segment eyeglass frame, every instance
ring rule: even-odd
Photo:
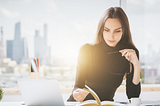
[[[130,71],[128,72],[127,72],[127,75],[131,73],[132,71],[132,64],[133,63],[129,62],[130,67]],[[115,73],[111,71],[112,74],[119,75],[125,75],[126,73],[126,71],[125,74]],[[118,52],[120,51],[116,51],[107,53],[108,54],[120,53]]]

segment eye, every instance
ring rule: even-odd
[[[117,30],[116,33],[122,32],[121,31],[121,30]]]
[[[109,30],[108,29],[104,29],[104,31],[109,32]]]

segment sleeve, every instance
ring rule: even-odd
[[[139,81],[139,84],[135,85],[132,81],[134,73],[134,68],[132,63],[132,72],[129,74],[128,74],[126,78],[127,78],[126,81],[126,93],[128,97],[128,99],[132,98],[133,97],[139,97],[141,90],[141,85]],[[137,49],[135,50],[138,58],[139,60],[139,53]]]
[[[67,101],[75,101],[73,97],[73,92],[78,88],[84,88],[85,87],[86,73],[87,72],[89,57],[88,59],[89,54],[88,56],[89,52],[89,44],[86,44],[82,46],[79,51],[77,65],[76,70],[76,74],[75,83],[72,93],[70,97]]]
[[[86,74],[88,66],[88,60],[89,62],[88,57],[89,50],[88,46],[90,45],[86,44],[84,45],[80,48],[78,58],[77,65],[76,70],[77,68],[76,72],[75,85],[74,87],[77,88],[84,88],[85,86]]]

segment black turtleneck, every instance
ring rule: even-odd
[[[134,49],[136,52],[138,58],[139,58],[139,54],[137,49],[136,49],[132,46],[125,46],[120,43],[118,43],[115,47],[111,47],[106,44],[105,42],[101,42],[101,43],[94,45],[87,44],[83,45],[80,49],[78,58],[76,75],[75,84],[73,91],[77,89],[78,88],[84,88],[86,83],[90,88],[94,90],[99,97],[101,101],[107,100],[112,101],[116,90],[121,84],[125,73],[128,73],[126,79],[126,93],[129,99],[132,97],[139,97],[140,91],[141,93],[141,88],[140,83],[137,85],[133,84],[132,80],[134,71],[134,68],[132,64],[132,70],[130,73],[130,65],[129,61],[124,58],[120,52],[117,52],[117,51],[124,49]],[[94,99],[91,94],[88,94],[85,100]],[[68,100],[69,101],[75,101],[72,94]],[[117,53],[113,53],[111,52],[115,52]]]

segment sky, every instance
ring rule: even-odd
[[[0,26],[2,26],[4,30],[4,36],[5,40],[13,40],[15,31],[15,24],[20,21],[21,25],[21,37],[25,37],[28,42],[29,56],[30,58],[34,57],[34,42],[35,30],[39,30],[42,37],[43,35],[43,25],[46,24],[48,25],[48,46],[51,46],[52,50],[52,57],[64,57],[66,58],[77,57],[79,49],[83,44],[87,43],[91,43],[94,41],[97,28],[99,20],[101,16],[105,10],[112,6],[119,6],[119,0],[0,0]],[[160,0],[127,0],[127,7],[125,11],[129,19],[133,40],[140,52],[140,54],[147,54],[149,49],[148,50],[148,45],[151,45],[156,53],[160,50],[159,41],[160,27],[158,23],[160,23],[159,18],[160,20]]]

